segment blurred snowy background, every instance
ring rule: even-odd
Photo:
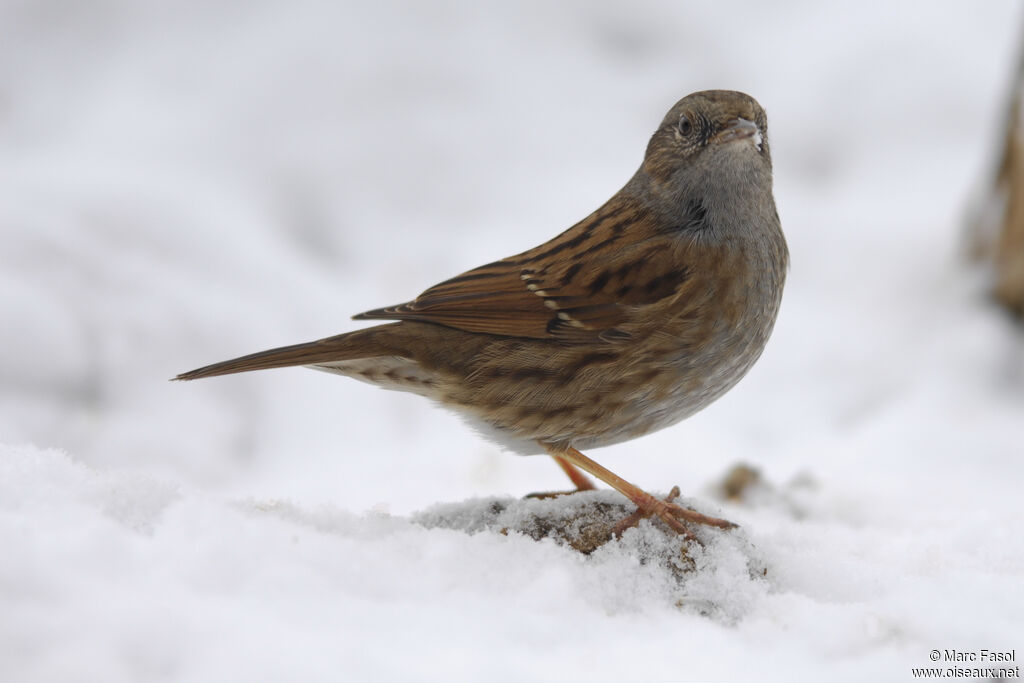
[[[569,2],[182,2],[7,0],[0,2],[0,439],[0,675],[3,681],[293,680],[552,680],[572,674],[595,680],[627,680],[642,673],[698,680],[908,680],[933,648],[1024,650],[1024,544],[1020,528],[1024,441],[1024,349],[1021,334],[985,302],[982,278],[962,264],[963,222],[970,199],[990,171],[1021,31],[1018,2],[898,3],[869,11],[860,3]],[[628,556],[585,561],[569,551],[524,539],[420,529],[405,518],[435,503],[564,488],[563,474],[546,458],[519,458],[501,451],[425,400],[298,368],[180,385],[166,380],[178,372],[235,355],[355,329],[350,314],[408,299],[447,276],[540,243],[589,213],[628,180],[663,112],[684,94],[709,87],[746,90],[768,110],[779,209],[793,262],[777,330],[761,362],[731,394],[681,426],[591,455],[628,479],[655,491],[678,485],[742,527],[770,567],[760,580],[709,555],[709,570],[694,596],[728,604],[729,621],[704,617],[637,583]],[[776,504],[719,505],[708,490],[739,460],[757,466],[777,492]],[[288,500],[287,514],[258,514],[274,500]]]

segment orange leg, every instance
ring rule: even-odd
[[[568,464],[579,468],[594,476],[617,490],[631,500],[639,508],[636,512],[617,526],[616,533],[621,533],[624,529],[636,524],[640,518],[657,516],[676,532],[692,540],[695,536],[682,522],[702,524],[724,529],[732,528],[736,525],[726,520],[710,517],[675,504],[671,500],[679,494],[675,488],[666,500],[659,500],[600,465],[572,447],[557,447],[547,444],[543,444],[550,454],[557,460],[564,459]]]
[[[596,486],[586,475],[569,462],[558,455],[551,453],[552,457],[555,461],[570,479],[575,487],[575,489],[570,491],[538,492],[528,494],[525,498],[534,498],[541,499],[554,498],[572,494],[581,491],[595,490]]]
[[[597,488],[590,479],[572,464],[560,456],[551,454],[553,458],[570,479],[578,491],[594,490]]]

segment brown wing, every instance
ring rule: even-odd
[[[681,218],[679,225],[661,226],[640,205],[625,200],[620,196],[551,241],[515,257],[482,266],[434,286],[411,302],[358,314],[354,319],[389,319],[426,321],[472,332],[531,338],[585,339],[600,335],[610,339],[626,335],[616,327],[628,322],[639,308],[673,295],[690,275],[677,250],[679,230],[695,228],[694,222],[704,219],[702,210]]]

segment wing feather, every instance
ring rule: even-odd
[[[618,328],[627,323],[640,309],[674,295],[691,275],[678,247],[680,231],[700,229],[694,218],[703,218],[701,207],[694,208],[694,216],[682,216],[677,226],[665,231],[640,204],[619,196],[553,240],[521,254],[474,269],[429,288],[413,301],[362,313],[356,319],[414,320],[439,324],[471,332],[530,338],[591,339],[602,334],[606,339],[629,336]]]

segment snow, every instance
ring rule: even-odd
[[[1020,9],[1013,2],[900,4],[869,12],[850,3],[731,3],[724,9],[670,2],[468,3],[174,3],[111,0],[80,6],[51,0],[0,3],[0,513],[0,681],[630,680],[650,676],[696,680],[909,680],[934,649],[1024,649],[1024,544],[1021,540],[1024,414],[1024,335],[985,300],[985,277],[964,264],[964,218],[991,168],[1018,49]],[[778,203],[793,259],[777,330],[755,370],[721,401],[675,428],[588,455],[654,493],[679,484],[689,504],[741,524],[735,532],[704,531],[690,572],[673,571],[673,541],[646,523],[589,555],[515,531],[528,513],[565,514],[590,500],[614,505],[616,494],[521,503],[528,492],[565,488],[564,475],[546,458],[511,456],[422,399],[296,368],[185,384],[165,381],[178,372],[239,354],[356,329],[350,314],[403,301],[447,276],[540,243],[597,207],[633,173],[652,129],[678,97],[711,86],[749,91],[768,110]],[[715,487],[737,461],[757,467],[763,479],[742,502],[723,501]]]

